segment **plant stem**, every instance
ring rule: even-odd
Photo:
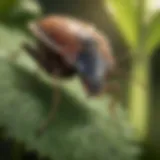
[[[148,129],[148,115],[149,111],[148,107],[149,103],[149,69],[150,63],[149,58],[147,58],[142,61],[133,61],[132,66],[130,81],[129,92],[129,115],[130,121],[133,127],[135,128],[136,132],[135,138],[136,140],[141,142],[142,141],[146,138]],[[139,83],[134,83],[137,82]]]

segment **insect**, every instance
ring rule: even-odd
[[[104,92],[112,93],[113,91],[118,93],[119,87],[118,82],[110,82],[110,78],[111,79],[119,74],[115,57],[112,53],[112,50],[110,45],[108,39],[105,38],[104,34],[97,29],[94,25],[87,23],[72,17],[61,15],[50,15],[29,24],[29,28],[31,32],[35,37],[37,41],[35,46],[33,46],[27,43],[23,46],[26,50],[38,63],[42,67],[50,74],[54,77],[63,78],[61,79],[69,78],[73,76],[78,75],[86,92],[89,97],[92,97],[100,95]],[[53,118],[58,104],[58,98],[56,95],[48,117],[44,122],[38,131],[38,133],[42,133],[47,127]],[[114,104],[119,97],[119,93],[117,97],[116,95],[111,102],[111,106],[114,106]]]

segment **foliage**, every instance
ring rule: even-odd
[[[43,71],[37,73],[36,68],[36,63],[20,48],[23,41],[28,41],[33,40],[26,32],[14,24],[14,27],[7,26],[8,22],[4,21],[0,28],[0,37],[4,37],[0,41],[0,99],[1,103],[0,108],[0,125],[5,127],[7,132],[7,136],[15,138],[18,141],[24,142],[28,149],[29,150],[36,149],[40,155],[45,155],[49,156],[53,159],[59,159],[64,160],[68,159],[72,160],[93,159],[103,160],[109,159],[113,160],[126,159],[130,160],[136,158],[137,154],[137,147],[132,144],[132,131],[125,119],[123,111],[118,107],[118,116],[116,120],[110,118],[107,109],[108,98],[104,97],[97,99],[88,100],[79,82],[76,78],[66,82],[62,82],[59,86],[62,95],[62,99],[57,114],[56,119],[42,137],[38,138],[34,135],[37,128],[47,116],[52,98],[52,77],[48,77]],[[12,57],[15,53],[19,54],[18,59],[12,59]],[[28,23],[24,21],[20,23]]]
[[[143,141],[148,134],[149,113],[150,109],[149,107],[150,101],[150,64],[151,56],[155,48],[160,42],[160,30],[159,32],[160,24],[160,12],[158,9],[154,13],[150,11],[150,5],[147,0],[118,0],[120,1],[112,0],[107,0],[106,7],[110,9],[112,17],[113,16],[118,29],[119,29],[130,48],[130,56],[132,56],[132,65],[131,74],[129,82],[130,83],[128,100],[129,102],[129,116],[134,127],[137,131],[136,138],[139,141]],[[146,87],[144,88],[139,85],[135,84],[136,81],[139,84],[143,84],[141,85]],[[149,3],[155,3],[154,2]]]
[[[128,44],[131,48],[131,49],[136,50],[140,45],[144,47],[142,50],[144,49],[144,54],[149,54],[153,53],[154,48],[157,47],[157,46],[160,41],[160,33],[158,29],[159,27],[160,29],[160,11],[158,10],[155,12],[150,12],[150,8],[149,7],[150,3],[154,3],[154,1],[147,4],[147,0],[140,0],[142,1],[136,0],[118,0],[120,1],[112,0],[107,0],[106,6],[111,12],[111,13],[115,20],[115,22],[120,31]],[[142,43],[143,40],[143,45]]]
[[[152,54],[154,49],[159,45],[160,41],[160,33],[159,29],[160,25],[160,11],[158,11],[153,15],[152,16],[152,17],[147,27],[148,33],[147,31],[146,37],[147,39],[145,45],[145,51],[147,51],[149,55],[150,54],[151,55]]]

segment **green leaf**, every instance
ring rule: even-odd
[[[137,26],[137,21],[136,8],[135,1],[131,0],[106,0],[106,5],[107,9],[105,10],[109,10],[114,18],[116,24],[126,41],[130,47],[134,48],[137,44],[138,33]]]
[[[137,3],[137,10],[136,15],[137,13],[136,17],[137,15],[137,22],[136,20],[138,31],[138,48],[139,46],[142,47],[144,39],[143,40],[144,36],[144,33],[146,29],[145,19],[146,17],[145,18],[147,11],[147,4],[146,0],[140,0],[140,1],[138,0]]]
[[[103,97],[98,100],[96,99],[87,99],[79,82],[76,78],[68,82],[64,82],[60,86],[62,96],[62,100],[57,113],[56,120],[50,126],[43,136],[39,138],[35,137],[35,130],[47,116],[49,109],[52,93],[51,80],[42,70],[39,74],[39,76],[35,75],[36,66],[35,62],[22,51],[18,59],[14,63],[7,60],[10,55],[16,50],[20,50],[19,46],[22,41],[29,39],[25,33],[18,31],[20,30],[11,29],[1,25],[0,32],[0,44],[0,126],[4,126],[7,131],[7,135],[14,138],[18,141],[23,141],[29,150],[36,149],[40,155],[46,155],[51,157],[53,159],[68,160],[87,160],[91,159],[104,160],[114,160],[125,159],[131,160],[136,158],[137,154],[137,148],[131,143],[132,137],[132,130],[125,120],[124,115],[121,109],[118,110],[118,115],[116,120],[111,119],[107,111],[108,98]]]
[[[41,9],[38,4],[38,2],[31,0],[12,0],[12,6],[11,3],[9,0],[5,2],[7,3],[1,3],[0,1],[0,21],[4,23],[6,23],[13,27],[16,25],[18,28],[18,25],[23,28],[26,27],[26,24],[29,20],[37,18],[40,16],[41,16]],[[5,14],[1,9],[1,6],[3,9],[4,7]],[[6,9],[5,8],[8,7],[8,10]]]
[[[14,9],[16,5],[18,5],[19,0],[1,0],[0,3],[0,20],[1,20],[8,16],[13,9]]]
[[[157,13],[153,14],[147,27],[146,39],[145,44],[145,51],[150,55],[152,54],[154,49],[160,44],[160,12],[155,12]]]

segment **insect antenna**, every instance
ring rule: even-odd
[[[48,118],[43,121],[41,126],[39,126],[41,127],[37,129],[36,136],[38,137],[42,135],[48,127],[55,117],[57,112],[57,110],[61,100],[61,96],[60,91],[58,87],[59,86],[55,86],[55,88],[53,90],[53,95],[52,99],[51,108],[47,117]]]
[[[121,63],[122,64],[126,61],[130,59],[131,60],[133,60],[133,58],[138,61],[143,60],[144,60],[144,57],[142,56],[138,57],[140,56],[136,55],[132,56],[131,54],[126,54],[125,56],[121,58],[117,57],[116,59],[119,59],[117,61],[117,65],[115,73],[116,76],[121,77],[122,77],[123,74],[123,78],[130,74],[130,69],[129,71],[127,70],[128,71],[124,70],[124,69],[125,68],[121,67]],[[135,80],[135,83],[141,86],[145,89],[148,88],[143,84],[141,84],[143,83],[138,80]]]
[[[145,57],[141,55],[137,55],[125,54],[126,55],[120,58],[119,57],[115,58],[119,60],[117,61],[119,65],[130,59],[130,60],[134,60],[132,59],[139,61],[144,59]]]

